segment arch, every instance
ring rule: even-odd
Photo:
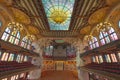
[[[31,23],[30,18],[29,16],[22,11],[16,8],[12,7],[9,9],[11,10],[14,17],[14,21],[18,22],[22,24],[30,24]]]
[[[2,26],[4,26],[5,22],[5,20],[2,14],[0,12],[0,21],[2,22]]]
[[[111,23],[105,22],[102,23],[102,22],[98,24],[91,30],[90,34],[93,35],[94,33],[94,31],[98,33],[103,29],[109,30],[108,29],[114,28],[114,27]],[[115,31],[117,30],[115,29],[114,29]],[[99,37],[99,34],[98,35]]]
[[[117,4],[113,6],[113,8],[109,11],[107,16],[104,21],[108,21],[109,18],[112,13],[118,8],[120,8],[120,2],[117,3]]]
[[[4,12],[5,11],[9,18],[11,22],[14,21],[13,14],[12,13],[7,7],[0,3],[0,10],[1,8]]]
[[[15,20],[13,14],[12,10],[11,12],[10,9],[8,9],[5,5],[0,3],[0,9],[1,9],[6,13],[10,20],[9,22],[6,22],[4,18],[6,16],[1,16],[0,17],[2,17],[2,19],[4,23],[5,24],[7,24],[11,22],[14,22]],[[30,34],[27,29],[28,28],[24,27],[25,32],[26,32],[28,36]],[[24,26],[28,26],[29,25],[27,25],[23,23]],[[3,30],[7,28],[5,27],[4,27]],[[0,14],[2,15],[1,12]],[[7,25],[5,25],[3,25],[5,26]],[[3,31],[2,30],[2,32],[3,32]]]
[[[120,3],[119,2],[117,3],[113,6],[112,7],[114,8],[112,8],[108,11],[106,16],[103,21],[104,22],[110,22],[108,21],[113,12],[117,9],[120,8]],[[94,30],[99,26],[95,26],[98,24],[92,24],[90,25],[94,27],[93,28],[90,32],[90,34],[93,34]],[[116,30],[116,29],[115,28],[115,30]]]
[[[83,41],[88,41],[88,40],[93,38],[92,34],[88,35],[85,35],[83,39]]]

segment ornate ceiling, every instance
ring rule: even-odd
[[[12,11],[16,22],[27,24],[30,24],[30,21],[29,16],[28,16],[21,11],[15,8],[11,8]]]
[[[75,0],[42,0],[42,1],[45,11],[48,21],[50,28],[50,30],[69,30],[69,26],[73,10]]]
[[[69,5],[72,4],[73,8],[73,12],[72,9],[69,13],[69,11],[65,14],[65,12],[63,10],[64,7],[70,7],[61,4],[64,2],[60,2],[61,1],[59,0],[52,0],[54,2],[48,4],[54,7],[54,4],[53,4],[55,1],[60,1],[58,2],[62,5],[62,7],[61,9],[51,11],[52,14],[50,15],[46,13],[46,9],[47,10],[45,6],[47,6],[47,4],[43,1],[47,1],[45,0],[14,0],[13,3],[13,7],[18,9],[22,11],[27,14],[30,18],[31,22],[30,25],[32,25],[36,27],[36,29],[38,29],[36,33],[38,36],[41,35],[45,37],[75,37],[82,36],[86,35],[84,34],[85,28],[81,35],[80,31],[82,31],[83,30],[81,29],[89,25],[90,20],[89,18],[91,15],[92,14],[99,9],[106,7],[106,0],[65,0],[67,5],[67,3],[67,2],[71,1],[71,3]],[[70,24],[60,26],[59,30],[58,28],[51,28],[52,26],[50,21],[49,19],[50,17],[55,24],[60,24],[66,21],[69,21]],[[68,14],[70,15],[69,20],[67,16]],[[53,26],[55,27],[59,27],[59,26]],[[66,27],[65,29],[61,27]],[[48,0],[49,3],[51,0]],[[50,6],[46,7],[49,8],[49,7]],[[59,14],[58,16],[56,15]],[[33,33],[35,32],[34,30]],[[67,9],[69,10],[71,9]],[[88,21],[89,19],[89,23]],[[31,26],[30,28],[32,28]],[[90,27],[89,29],[91,29]]]

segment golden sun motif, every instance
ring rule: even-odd
[[[59,24],[60,24],[67,20],[68,17],[66,12],[60,9],[58,10],[53,10],[50,15],[50,18],[55,22]]]

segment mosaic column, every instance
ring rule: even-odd
[[[31,62],[32,64],[38,67],[38,69],[36,69],[30,72],[29,75],[28,79],[30,79],[35,80],[40,78],[41,76],[41,72],[42,62],[42,58],[43,60],[41,53],[42,55],[42,50],[37,42],[38,41],[34,42],[33,41],[32,45],[34,48],[34,52],[38,53],[40,55],[38,57],[34,57]]]

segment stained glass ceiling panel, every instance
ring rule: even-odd
[[[72,14],[74,4],[75,0],[42,0],[42,1],[45,11],[48,21],[50,28],[50,30],[69,30],[69,27]]]

